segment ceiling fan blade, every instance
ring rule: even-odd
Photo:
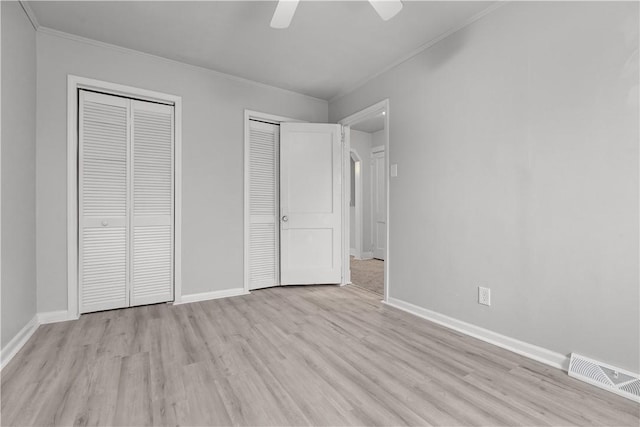
[[[273,28],[279,29],[288,28],[290,24],[296,9],[298,5],[299,0],[280,0],[278,3],[271,21],[270,26]]]
[[[403,7],[401,0],[369,0],[370,3],[382,19],[386,21],[390,19],[396,15]]]

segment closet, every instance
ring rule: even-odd
[[[248,137],[245,141],[245,228],[246,232],[245,249],[245,269],[247,290],[283,285],[335,284],[342,282],[342,248],[343,244],[342,223],[342,155],[344,136],[342,127],[338,124],[286,122],[270,123],[259,120],[247,119],[246,130]]]
[[[80,313],[172,301],[174,297],[174,106],[83,90],[79,90],[78,119],[78,197],[79,291]]]

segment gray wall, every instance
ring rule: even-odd
[[[183,96],[183,252],[183,295],[243,287],[243,116],[245,108],[315,122],[326,122],[328,107],[327,102],[277,89],[229,78],[206,70],[135,53],[87,44],[38,32],[38,94],[37,151],[38,312],[65,310],[67,305],[66,208],[66,103],[67,73],[102,80]]]
[[[575,351],[638,373],[640,357],[638,250],[639,218],[638,2],[604,2],[512,2],[330,104],[330,120],[335,121],[388,97],[390,102],[390,163],[398,163],[398,177],[390,180],[390,296],[564,354]],[[476,303],[478,284],[492,288],[491,308]]]
[[[19,3],[2,1],[1,6],[2,103],[1,192],[1,236],[1,287],[2,300],[1,307],[1,344],[2,348],[36,315],[36,274],[35,163],[36,77],[36,38],[35,31]]]
[[[378,131],[371,134],[372,135],[372,139],[371,146],[373,147],[384,146],[385,144],[385,129]]]
[[[362,252],[371,252],[371,158],[372,134],[351,129],[350,139],[351,145],[351,149],[360,157],[361,161],[362,195],[363,213]]]

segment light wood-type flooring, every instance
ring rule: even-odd
[[[264,289],[245,296],[174,306],[164,304],[83,315],[79,320],[42,326],[2,372],[1,425],[455,425],[639,425],[639,405],[571,378],[557,370],[380,304],[378,295],[354,286],[314,286]]]
[[[364,288],[383,296],[384,292],[384,261],[376,259],[359,260],[352,256],[350,258],[351,282],[356,285]]]

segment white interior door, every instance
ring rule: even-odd
[[[132,249],[131,306],[171,301],[174,299],[173,272],[174,244],[174,163],[173,159],[174,147],[174,106],[136,100],[132,100],[132,136],[131,141],[132,177],[132,210],[131,217],[132,231],[130,244]]]
[[[81,90],[79,96],[79,281],[80,313],[154,303],[172,301],[174,297],[174,106],[97,93]]]
[[[130,104],[128,99],[80,90],[79,99],[79,257],[79,297],[81,313],[125,307],[129,306],[129,283],[128,278],[130,270],[128,241],[129,235],[129,160],[130,130],[129,126]]]
[[[281,285],[304,284],[328,284],[341,282],[342,258],[342,167],[341,126],[334,124],[282,123],[280,127],[280,179]]]
[[[372,229],[373,257],[384,261],[386,244],[386,213],[385,180],[386,176],[385,171],[385,151],[377,151],[372,153]]]
[[[247,147],[248,169],[248,207],[249,213],[248,246],[248,284],[250,290],[280,285],[279,270],[279,198],[279,151],[280,125],[249,120],[249,143]]]

